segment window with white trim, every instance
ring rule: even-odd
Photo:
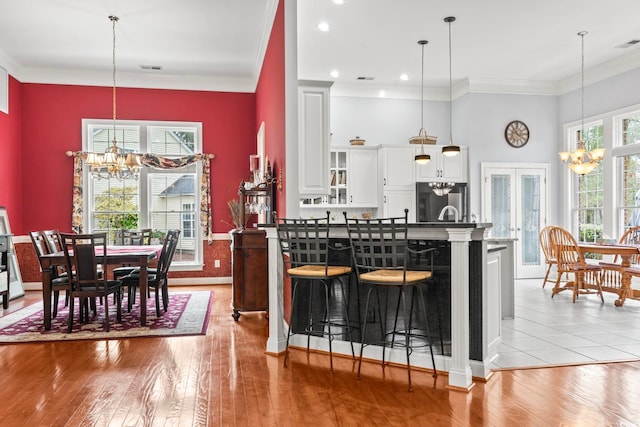
[[[603,228],[604,171],[602,163],[590,173],[585,175],[575,175],[575,180],[576,196],[574,208],[574,215],[577,225],[579,242],[594,242],[602,238]],[[584,140],[586,149],[590,151],[594,149],[603,147],[603,127],[602,123],[595,123],[584,126]],[[570,131],[573,140],[572,145],[577,147],[577,142],[580,138],[582,130],[581,128],[571,128]]]
[[[202,236],[196,214],[200,193],[201,162],[178,169],[158,169],[147,167],[142,168],[139,179],[120,180],[113,178],[100,179],[92,177],[85,169],[85,185],[84,200],[86,211],[84,229],[90,231],[107,231],[113,243],[117,242],[118,229],[152,229],[155,235],[165,235],[168,229],[180,229],[181,233],[172,266],[202,266]],[[149,153],[164,157],[181,157],[202,151],[202,123],[180,122],[117,121],[116,126],[116,137],[119,147],[126,151]],[[113,137],[113,122],[109,120],[98,120],[84,119],[83,124],[83,150],[101,152],[107,148]]]
[[[621,192],[618,205],[620,229],[621,234],[628,228],[632,226],[640,226],[640,112],[636,112],[615,118],[618,131],[617,145],[624,148],[619,149],[622,155],[618,156],[618,163],[621,175]]]

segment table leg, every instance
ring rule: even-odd
[[[51,317],[52,313],[51,300],[51,272],[50,268],[43,268],[42,273],[42,288],[43,300],[44,322],[44,326],[45,330],[51,330]]]
[[[631,256],[622,256],[621,267],[621,288],[619,294],[619,298],[614,302],[615,306],[619,307],[623,306],[626,298],[629,294],[631,289],[631,274],[626,273],[626,269],[630,267],[631,263]]]
[[[147,263],[147,259],[145,255],[143,262],[142,259],[140,264],[139,279],[140,303],[140,320],[141,326],[146,326],[147,297],[148,278]]]

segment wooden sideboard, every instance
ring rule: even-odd
[[[268,293],[268,257],[266,233],[262,230],[248,229],[236,229],[231,232],[231,246],[233,270],[232,299],[233,318],[237,321],[242,311],[268,311],[269,306]]]

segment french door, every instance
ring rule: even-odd
[[[545,272],[545,260],[539,244],[539,232],[546,224],[547,215],[546,190],[546,177],[548,173],[548,165],[540,164],[506,164],[485,163],[481,165],[483,179],[482,200],[483,220],[493,223],[491,238],[515,238],[515,272],[516,278],[532,278],[543,277]]]

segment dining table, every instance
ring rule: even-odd
[[[600,263],[604,266],[609,269],[617,270],[621,278],[621,287],[611,286],[607,286],[607,283],[602,284],[602,290],[617,293],[619,298],[614,302],[617,307],[623,306],[626,298],[640,299],[640,289],[631,289],[631,275],[626,271],[631,265],[632,256],[640,254],[640,246],[619,244],[608,244],[580,243],[578,246],[583,253],[594,253],[604,255],[617,255],[620,259],[620,264],[606,263]]]
[[[162,245],[143,245],[141,246],[107,246],[107,254],[106,259],[108,265],[121,265],[125,264],[140,267],[139,279],[140,297],[140,322],[141,326],[146,326],[146,311],[148,266],[149,262],[159,257],[162,250]],[[42,269],[42,286],[43,298],[44,326],[45,330],[51,330],[51,317],[52,313],[51,298],[51,292],[52,270],[58,266],[65,265],[65,255],[63,251],[47,254],[40,257]],[[105,267],[104,275],[108,273]]]

